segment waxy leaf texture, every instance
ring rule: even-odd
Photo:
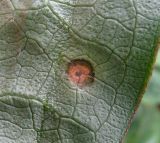
[[[160,36],[160,0],[0,0],[0,143],[117,143],[121,142],[127,130],[133,116],[139,104],[146,85],[151,72],[158,46],[158,40]],[[92,65],[94,72],[94,80],[90,83],[83,86],[76,84],[69,79],[67,74],[68,64],[75,59],[88,61]],[[77,81],[76,77],[72,78]]]

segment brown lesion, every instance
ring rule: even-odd
[[[93,82],[94,80],[94,76],[95,76],[93,68],[90,62],[86,60],[82,59],[75,59],[68,63],[68,67],[67,72],[69,80],[73,83],[80,86],[84,86],[88,84]]]

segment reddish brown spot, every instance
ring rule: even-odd
[[[69,80],[78,85],[82,86],[87,84],[93,82],[94,78],[94,75],[92,66],[88,61],[80,59],[76,59],[78,60],[74,60],[69,63],[68,68],[67,75],[68,73]]]

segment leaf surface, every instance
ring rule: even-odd
[[[0,142],[7,143],[108,143],[119,143],[124,135],[127,129],[131,119],[139,103],[151,72],[157,49],[159,35],[160,35],[160,0],[123,0],[119,1],[115,0],[35,0],[0,0]],[[68,63],[75,59],[83,59],[89,61],[93,67],[95,75],[94,80],[91,84],[80,87],[69,80],[67,72]]]

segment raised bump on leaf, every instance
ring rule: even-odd
[[[73,60],[68,64],[68,68],[67,72],[69,80],[74,83],[81,86],[88,84],[94,81],[94,74],[92,64],[91,66],[90,62],[87,61],[82,59],[75,59],[77,60]]]

